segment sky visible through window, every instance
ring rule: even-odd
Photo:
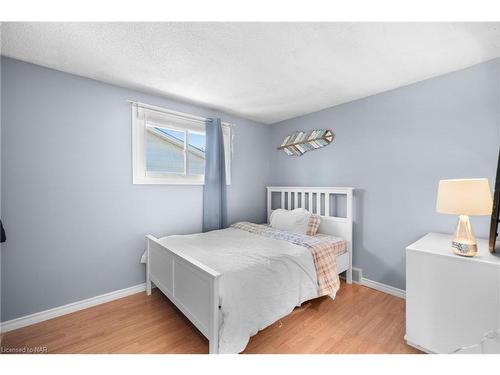
[[[190,132],[189,133],[189,145],[197,148],[203,151],[204,153],[205,149],[205,134],[201,134]],[[174,138],[178,139],[180,142],[184,142],[183,136],[181,132],[174,130],[156,127],[155,129],[162,132],[167,134]]]
[[[206,145],[205,139],[205,135],[203,134],[191,133],[190,131],[189,136],[189,142],[190,146],[193,146],[203,151],[204,153]]]

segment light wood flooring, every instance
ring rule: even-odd
[[[208,342],[162,293],[155,289],[149,298],[144,292],[3,334],[1,345],[5,348],[25,348],[46,347],[48,353],[208,353]],[[325,297],[308,302],[297,308],[288,316],[270,326],[252,337],[244,353],[420,353],[415,349],[406,345],[403,338],[405,329],[405,300],[361,286],[343,284],[335,300]]]

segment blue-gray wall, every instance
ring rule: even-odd
[[[452,233],[456,225],[456,217],[435,213],[435,204],[438,181],[445,178],[489,177],[492,185],[498,156],[500,116],[500,60],[498,59],[463,70],[279,123],[272,126],[271,185],[336,186],[355,186],[354,266],[364,269],[364,277],[400,288],[405,290],[405,247],[429,231]],[[307,153],[301,157],[289,157],[274,148],[292,131],[325,128],[333,129],[336,137],[333,143],[325,148]],[[477,236],[487,236],[489,219],[485,217],[471,218]]]
[[[8,320],[144,282],[144,266],[138,263],[144,247],[144,234],[151,233],[158,236],[201,231],[202,214],[202,186],[133,185],[131,165],[131,109],[126,100],[132,99],[202,116],[220,116],[225,121],[235,123],[234,156],[232,167],[232,183],[228,191],[229,218],[231,222],[239,220],[265,222],[265,186],[269,178],[269,141],[270,127],[210,110],[129,90],[7,58],[2,58],[2,217],[8,231],[8,241],[2,249],[2,321]]]

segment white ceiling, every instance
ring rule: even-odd
[[[272,123],[416,82],[434,76],[457,70],[500,56],[500,23],[141,23],[3,23],[2,54],[15,58],[102,81],[193,102],[265,123]]]

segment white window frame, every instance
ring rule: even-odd
[[[187,175],[189,154],[187,149],[189,140],[188,137],[189,131],[205,133],[205,123],[207,119],[191,115],[137,102],[132,102],[132,156],[133,184],[163,184],[186,185],[204,185],[204,175]],[[184,156],[185,174],[153,172],[146,171],[146,128],[148,123],[153,123],[166,128],[185,132]],[[226,173],[226,182],[228,186],[231,181],[231,162],[233,150],[233,125],[228,123],[223,122],[222,127],[224,142]]]

